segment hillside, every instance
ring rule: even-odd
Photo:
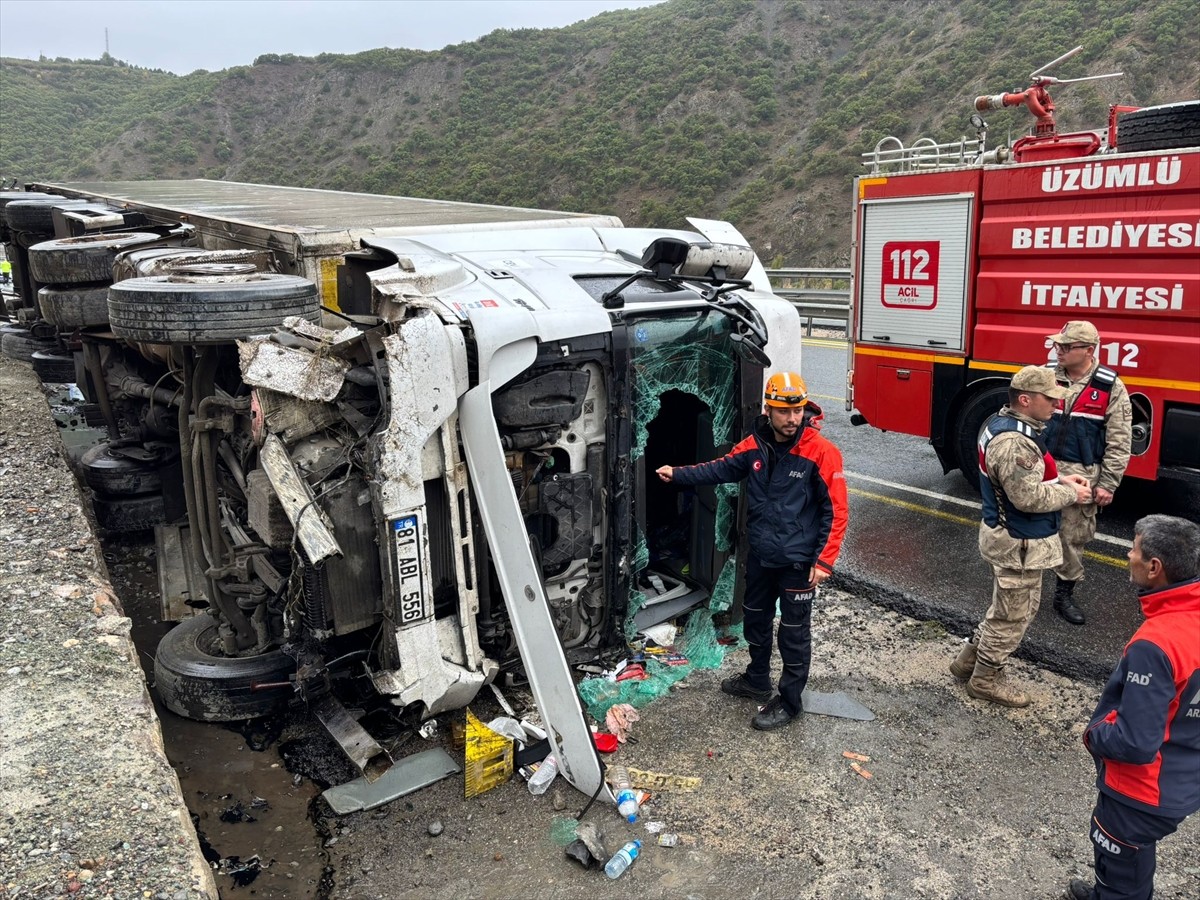
[[[1074,0],[1014,4],[969,0],[672,0],[657,7],[611,12],[564,29],[503,31],[435,52],[381,49],[353,55],[263,56],[250,66],[180,76],[128,66],[118,61],[0,60],[0,177],[22,179],[203,177],[612,213],[632,225],[681,226],[683,214],[731,219],[752,239],[763,258],[793,264],[842,262],[848,255],[850,180],[860,169],[859,154],[890,133],[909,143],[922,135],[948,140],[965,133],[974,96],[1026,88],[1030,72],[1080,43],[1085,50],[1051,74],[1064,78],[1124,70],[1125,77],[1052,89],[1063,130],[1103,125],[1110,102],[1147,105],[1200,97],[1200,29],[1193,0]],[[1024,135],[1033,119],[1021,109],[990,113],[991,141]]]

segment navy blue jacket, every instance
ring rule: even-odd
[[[778,456],[767,416],[756,418],[753,432],[722,458],[710,462],[673,468],[672,483],[684,485],[726,483],[746,480],[748,547],[764,566],[773,567],[817,565],[831,572],[838,556],[848,521],[848,503],[840,451],[819,433],[822,410],[809,401],[803,423],[791,445]]]

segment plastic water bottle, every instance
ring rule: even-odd
[[[611,858],[605,866],[605,872],[608,878],[615,879],[620,877],[638,856],[642,845],[641,840],[635,840],[627,843]]]
[[[534,795],[540,795],[544,794],[556,776],[558,771],[557,759],[552,755],[548,755],[529,779],[527,785],[529,792]]]
[[[637,821],[639,808],[635,793],[632,788],[626,767],[618,765],[613,767],[613,785],[620,814],[626,818],[628,822],[633,823]]]

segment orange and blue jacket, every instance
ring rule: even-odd
[[[818,566],[832,573],[844,538],[848,520],[848,502],[841,454],[835,446],[818,432],[823,411],[810,401],[801,427],[791,445],[778,450],[766,415],[756,418],[753,431],[722,458],[709,462],[674,468],[672,482],[683,485],[726,483],[746,480],[747,536],[750,551],[767,567]]]
[[[1106,685],[1084,736],[1084,743],[1096,760],[1098,789],[1125,804],[1164,817],[1182,818],[1200,809],[1200,578],[1144,593],[1140,599],[1146,620],[1128,642],[1120,663]]]

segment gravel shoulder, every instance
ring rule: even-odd
[[[1009,710],[972,700],[946,670],[958,643],[936,624],[918,622],[846,593],[826,590],[815,613],[814,690],[846,692],[876,713],[874,722],[810,715],[777,732],[757,733],[748,727],[755,705],[720,694],[719,680],[746,665],[745,651],[732,652],[720,670],[695,672],[672,693],[642,710],[633,731],[638,743],[623,746],[616,756],[631,767],[704,779],[695,793],[661,791],[644,808],[642,822],[629,826],[610,807],[594,807],[585,818],[600,827],[611,850],[638,836],[646,842],[643,854],[617,883],[568,859],[550,837],[555,817],[576,815],[587,800],[560,780],[555,783],[568,808],[556,813],[551,794],[532,798],[517,778],[483,797],[463,800],[461,779],[451,778],[380,810],[343,817],[334,824],[335,898],[553,897],[558,898],[739,898],[1027,900],[1062,897],[1070,877],[1091,877],[1087,825],[1094,799],[1094,768],[1080,738],[1101,687],[1017,662],[1012,675],[1035,699],[1028,710]],[[1194,817],[1160,845],[1156,898],[1184,900],[1200,897],[1199,823]],[[658,820],[690,844],[661,848],[643,825]],[[868,756],[869,781],[851,769],[846,750]],[[435,838],[427,827],[435,820],[445,827]]]
[[[28,366],[0,356],[0,814],[0,898],[101,897],[190,899],[217,897],[210,870],[203,859],[177,779],[164,754],[161,733],[129,635],[130,624],[108,580],[98,543],[41,388]]]

